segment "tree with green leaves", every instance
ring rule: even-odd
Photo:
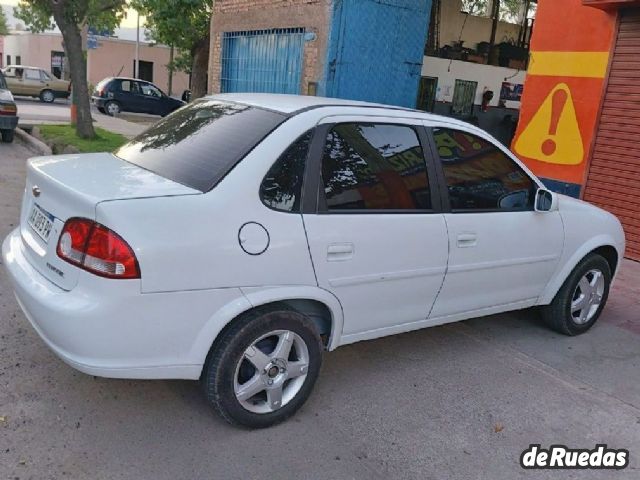
[[[87,69],[85,53],[82,40],[82,31],[90,26],[100,30],[112,30],[119,25],[125,13],[126,5],[126,0],[21,0],[19,4],[15,9],[15,16],[24,21],[30,30],[34,32],[41,32],[53,28],[52,20],[62,33],[66,57],[69,63],[73,93],[73,102],[77,110],[76,132],[80,138],[91,138],[96,137],[92,122],[87,77]]]
[[[146,25],[152,39],[158,42],[173,46],[179,53],[173,63],[168,68],[185,70],[191,73],[191,82],[192,98],[199,98],[207,93],[207,75],[209,55],[210,35],[210,24],[213,0],[134,0],[130,4],[146,17]]]
[[[7,35],[9,34],[9,30],[6,17],[3,10],[1,4],[0,6],[0,36]]]

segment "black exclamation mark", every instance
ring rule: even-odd
[[[552,109],[551,120],[548,132],[549,137],[555,137],[560,117],[562,113],[568,96],[566,90],[560,89],[553,94],[552,101]],[[557,146],[555,140],[552,138],[547,138],[543,143],[541,148],[543,153],[547,156],[551,156],[556,150]]]

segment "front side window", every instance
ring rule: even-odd
[[[169,179],[203,192],[209,191],[248,153],[272,131],[288,118],[285,114],[240,104],[209,99],[204,99],[193,102],[169,115],[115,151],[115,155],[124,160]]]
[[[532,210],[537,186],[518,164],[500,149],[482,138],[462,131],[444,128],[437,128],[432,131],[443,168],[451,207],[453,211],[520,210]]]
[[[413,128],[403,125],[363,123],[342,123],[333,127],[327,135],[322,162],[322,176],[327,209],[331,211],[356,210],[428,210],[432,208],[431,195],[423,152],[416,132]]]
[[[41,79],[44,81],[50,81],[51,79],[51,78],[48,73],[42,70],[40,71],[41,77]]]
[[[260,187],[260,196],[264,204],[276,210],[288,212],[300,212],[301,195],[305,166],[313,131],[310,130],[298,138],[279,158],[269,170]]]
[[[139,83],[140,87],[143,95],[144,95],[157,98],[161,98],[162,96],[161,92],[154,86],[150,84],[144,83]]]

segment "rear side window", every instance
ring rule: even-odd
[[[270,169],[266,175],[260,187],[260,196],[264,204],[276,210],[287,212],[300,212],[301,195],[305,166],[313,131],[310,130],[298,138],[279,158]]]
[[[404,125],[361,123],[343,123],[333,127],[327,135],[322,162],[322,175],[327,211],[362,210],[428,210],[432,208],[427,170],[422,148],[415,129]]]
[[[117,150],[115,155],[131,163],[169,179],[204,192],[211,190],[230,170],[266,136],[288,117],[284,114],[244,105],[204,98],[174,112]]]
[[[435,128],[433,132],[434,138],[443,167],[451,208],[458,211],[532,210],[537,186],[518,164],[500,149],[486,140],[466,132],[444,128]]]

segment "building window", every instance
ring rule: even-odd
[[[470,15],[476,16],[489,17],[491,13],[491,0],[462,0],[462,6],[461,11]]]
[[[64,52],[58,51],[51,51],[51,71],[55,77],[61,79],[63,75],[64,67],[65,56]]]
[[[11,65],[12,64],[11,61],[11,55],[7,55],[7,65]]]
[[[19,56],[16,56],[16,65],[21,65],[21,56],[17,55]]]
[[[467,117],[472,115],[474,102],[478,83],[474,81],[460,80],[456,78],[455,83],[454,92],[452,102],[451,113],[456,116]]]

